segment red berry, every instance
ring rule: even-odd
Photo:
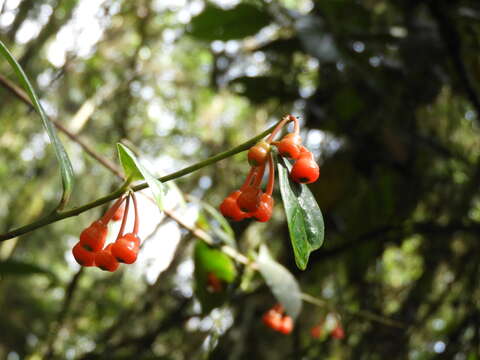
[[[342,327],[338,325],[338,326],[333,329],[331,334],[333,338],[339,339],[343,339],[345,336],[345,335],[344,331]]]
[[[293,319],[289,316],[284,316],[282,320],[281,326],[279,327],[278,331],[284,334],[290,334],[293,329]]]
[[[85,249],[93,252],[97,252],[101,250],[104,246],[108,231],[108,229],[106,225],[100,221],[95,221],[80,234],[80,242]]]
[[[270,328],[276,331],[278,331],[282,325],[282,318],[281,314],[272,309],[271,309],[263,315],[262,320],[265,325]]]
[[[317,339],[321,337],[322,333],[322,325],[320,324],[317,325],[311,328],[310,333],[312,338],[317,338]]]
[[[78,264],[88,267],[89,266],[94,266],[95,264],[94,259],[95,261],[95,253],[87,250],[83,247],[81,243],[78,243],[73,247],[72,252],[74,257]]]
[[[125,206],[122,204],[123,205],[119,206],[113,215],[112,218],[113,221],[117,221],[122,220],[125,212]]]
[[[132,233],[129,233],[116,240],[113,244],[111,248],[111,252],[118,262],[129,264],[131,264],[136,261],[139,249],[140,241],[136,235]]]
[[[261,189],[257,187],[253,186],[247,186],[240,194],[237,200],[237,204],[240,210],[248,213],[252,213],[256,211],[260,205],[260,201],[262,193]]]
[[[100,251],[96,253],[95,258],[95,262],[96,266],[105,271],[108,271],[113,272],[119,267],[119,263],[111,253],[112,245],[113,244],[109,244],[105,249]]]
[[[220,206],[220,210],[223,216],[230,219],[234,221],[238,221],[242,220],[248,216],[248,214],[240,210],[240,209],[237,203],[237,200],[242,191],[238,190],[233,192],[227,197],[223,201]]]
[[[261,196],[260,203],[258,208],[255,212],[251,214],[253,218],[260,222],[265,222],[269,220],[271,218],[274,202],[273,198],[269,195],[265,193],[264,192]]]
[[[295,182],[302,183],[306,184],[314,182],[317,180],[320,174],[320,170],[318,164],[307,154],[301,156],[294,164],[290,174],[292,178]]]
[[[259,166],[264,164],[267,160],[269,151],[270,151],[270,145],[264,141],[261,141],[254,146],[249,149],[248,156],[247,155],[250,165],[255,166]]]
[[[299,135],[295,134],[288,134],[281,139],[277,146],[277,148],[281,156],[293,159],[297,159],[299,157],[301,150],[300,143],[301,145],[301,139]]]
[[[211,272],[210,271],[207,275],[207,289],[209,292],[216,293],[221,292],[223,289],[222,281],[215,274]]]

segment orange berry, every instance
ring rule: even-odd
[[[311,328],[310,333],[312,338],[316,338],[317,339],[321,337],[322,333],[322,325],[320,324],[317,325]]]
[[[248,213],[252,213],[256,211],[260,205],[260,201],[262,193],[261,189],[257,187],[253,186],[247,186],[240,194],[237,200],[237,204],[240,210]]]
[[[253,166],[259,166],[264,164],[267,160],[269,151],[270,151],[270,145],[264,141],[261,141],[249,149],[248,156],[247,154],[248,160],[248,162]]]
[[[278,331],[284,334],[290,334],[294,327],[293,320],[290,316],[284,316],[282,320],[281,326],[279,327]]]
[[[112,254],[111,249],[113,244],[109,244],[105,249],[100,251],[95,254],[95,262],[96,266],[105,271],[109,271],[112,272],[116,271],[119,266],[119,263]]]
[[[80,242],[85,249],[94,252],[100,251],[104,246],[108,231],[107,226],[103,222],[99,221],[95,221],[80,234]]]
[[[263,315],[262,320],[265,325],[270,328],[276,331],[278,331],[282,325],[282,318],[281,314],[272,309],[271,309]]]
[[[281,156],[288,158],[295,159],[299,157],[301,150],[300,143],[301,145],[301,139],[299,135],[290,133],[292,134],[288,134],[281,139],[277,146],[277,148]]]
[[[343,329],[340,325],[338,325],[332,330],[331,334],[333,338],[339,339],[343,339],[345,337],[345,333]]]
[[[264,192],[261,196],[259,206],[257,210],[253,213],[251,214],[253,218],[260,222],[265,222],[269,220],[271,218],[274,202],[273,198],[269,195],[265,193]]]
[[[237,203],[237,200],[242,191],[238,190],[233,192],[227,197],[223,201],[220,206],[220,210],[223,216],[230,219],[234,221],[238,221],[242,220],[248,216],[248,214],[240,210],[240,209]]]
[[[90,251],[89,251],[83,247],[81,243],[77,243],[72,249],[72,253],[77,263],[85,267],[94,266],[95,264],[94,259],[95,261],[95,253]]]
[[[318,178],[320,174],[320,170],[318,164],[307,154],[301,156],[294,164],[291,170],[290,174],[293,180],[298,183],[302,183],[306,184],[315,182]]]
[[[111,248],[111,252],[118,262],[129,264],[131,264],[136,261],[139,249],[140,241],[136,235],[132,233],[129,233],[116,240],[113,244]]]

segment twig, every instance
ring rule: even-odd
[[[404,329],[408,327],[402,323],[373,313],[365,310],[353,310],[347,307],[342,307],[335,303],[335,307],[325,300],[313,296],[302,292],[301,297],[304,301],[319,307],[326,307],[330,309],[339,309],[344,312],[358,317],[362,317],[366,319],[380,323],[389,326]]]

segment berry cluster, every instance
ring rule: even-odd
[[[290,316],[284,314],[284,309],[280,304],[276,304],[273,308],[269,310],[263,315],[262,320],[264,324],[275,331],[279,332],[286,335],[290,334],[293,329],[294,325],[293,320]]]
[[[343,327],[338,322],[335,327],[329,332],[332,337],[336,339],[342,339],[345,337],[345,333]],[[322,337],[324,334],[325,326],[321,323],[320,323],[311,328],[310,333],[312,337],[317,339]],[[325,336],[328,336],[328,333],[326,333]]]
[[[140,240],[138,236],[138,230],[139,222],[138,209],[135,195],[133,192],[118,199],[102,218],[94,222],[81,233],[79,241],[73,248],[72,252],[76,261],[81,265],[86,267],[95,266],[103,270],[113,272],[119,267],[119,263],[133,264],[136,261],[140,245]],[[108,231],[108,224],[111,220],[116,221],[122,219],[122,221],[116,241],[105,246]],[[133,200],[135,216],[134,228],[132,232],[124,234],[126,224],[129,210],[130,199]]]
[[[295,161],[290,174],[291,178],[296,182],[305,184],[315,182],[318,178],[320,174],[319,167],[315,161],[313,155],[307,148],[302,145],[302,140],[299,134],[299,128],[298,119],[292,115],[287,115],[282,120],[275,128],[267,139],[258,143],[249,149],[248,154],[248,160],[251,167],[250,171],[244,183],[240,189],[233,192],[223,200],[220,206],[220,210],[223,215],[231,220],[238,221],[248,218],[253,218],[258,221],[265,222],[271,218],[274,202],[272,195],[274,184],[275,173],[273,159],[271,151],[272,145],[277,147],[278,153],[282,156],[291,159]],[[294,121],[294,132],[286,135],[278,142],[272,141],[278,132],[290,121]],[[267,163],[269,171],[268,180],[265,193],[261,190],[261,184]]]

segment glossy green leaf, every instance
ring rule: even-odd
[[[302,306],[301,293],[299,285],[293,275],[284,267],[272,258],[266,246],[262,245],[260,248],[259,255],[257,259],[257,263],[260,272],[274,295],[283,306],[288,314],[295,319],[301,311]]]
[[[129,181],[144,180],[146,181],[161,212],[164,207],[163,201],[164,197],[164,186],[146,167],[141,164],[132,151],[122,144],[116,143],[120,161],[126,177]]]
[[[310,253],[322,246],[324,239],[324,223],[321,211],[313,195],[306,185],[292,182],[289,175],[290,164],[282,158],[278,163],[279,180],[282,198],[287,219],[290,236],[297,266],[302,270],[306,269]]]
[[[198,240],[195,246],[194,253],[194,259],[195,269],[194,273],[195,279],[195,293],[202,306],[203,312],[207,312],[216,307],[220,306],[227,298],[227,289],[225,285],[222,292],[215,293],[209,292],[207,280],[209,273],[213,273],[221,280],[226,284],[232,283],[235,279],[237,274],[233,261],[225,254],[220,250],[210,247],[202,241]]]
[[[13,69],[18,78],[20,83],[27,93],[35,109],[39,114],[45,129],[54,148],[55,154],[60,166],[63,190],[62,198],[59,205],[59,209],[65,206],[69,199],[73,188],[74,176],[73,169],[69,158],[60,140],[52,123],[48,118],[36,94],[34,89],[27,76],[20,65],[1,40],[0,42],[0,54],[6,59]]]
[[[200,39],[209,41],[216,40],[221,40],[225,41],[235,39],[239,39],[256,34],[261,29],[270,23],[271,19],[268,13],[262,10],[258,7],[251,4],[241,3],[231,9],[224,9],[208,3],[203,11],[192,19],[189,26],[188,33],[193,36]]]

